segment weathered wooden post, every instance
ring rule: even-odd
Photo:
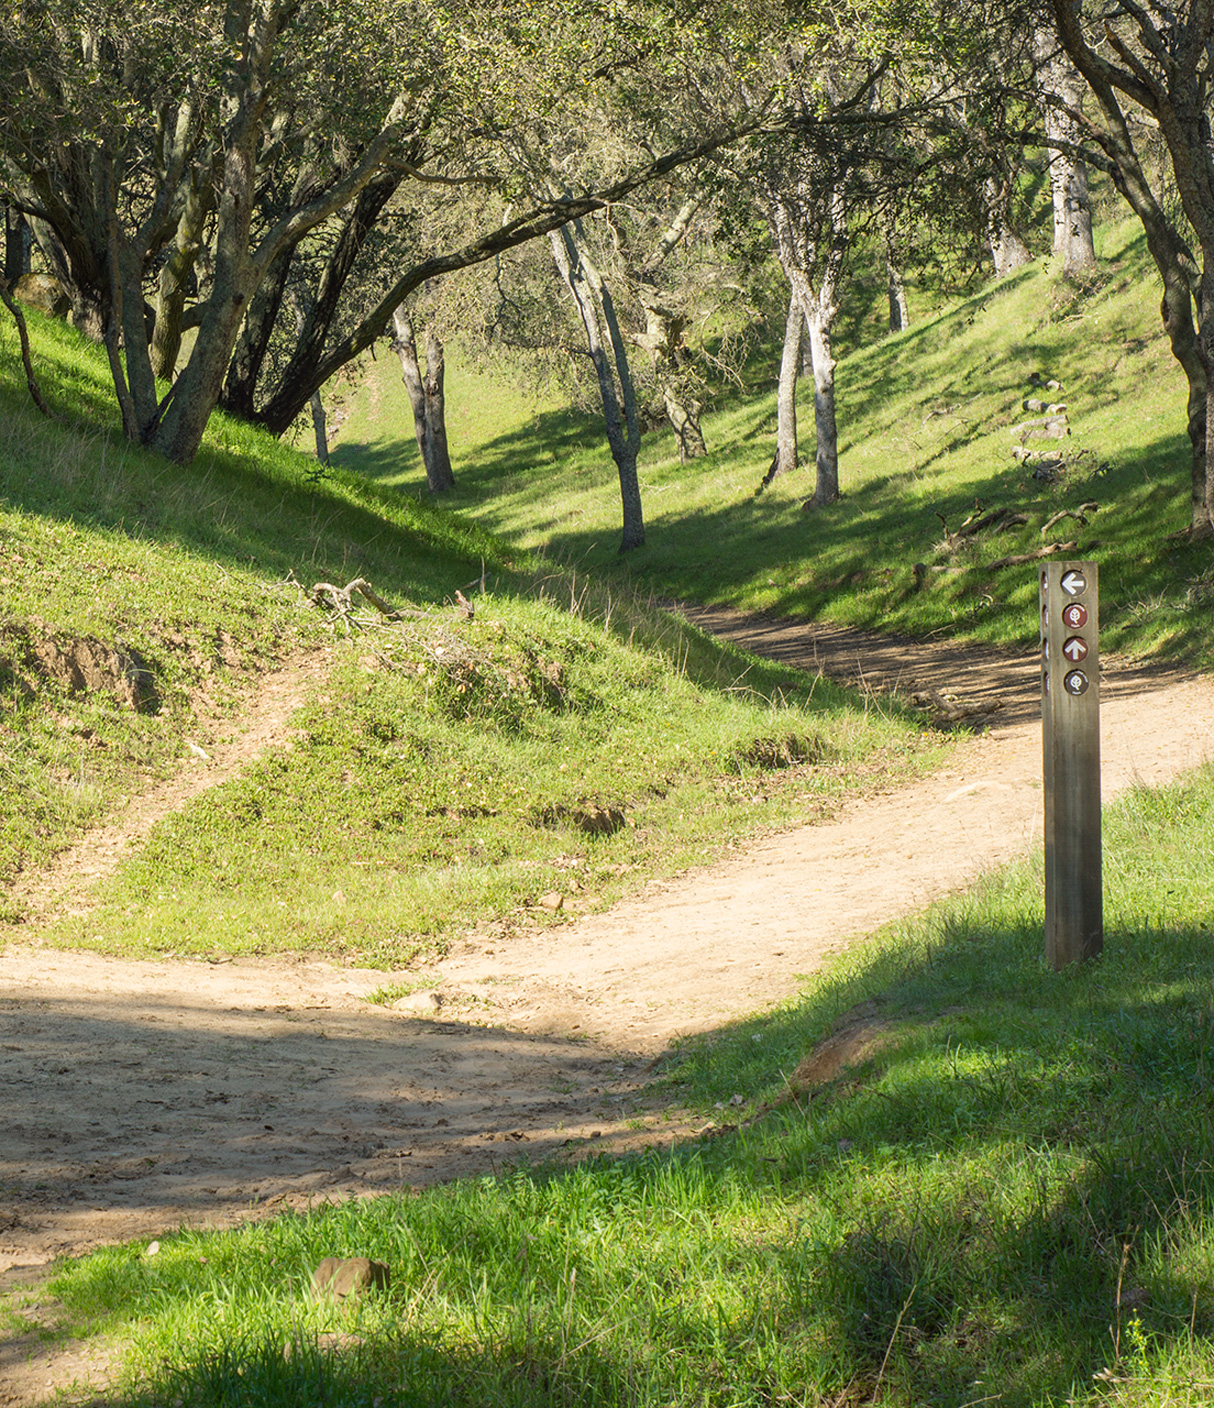
[[[1041,636],[1043,657],[1042,694],[1043,731],[1046,958],[1055,970],[1097,956],[1103,948],[1103,926],[1099,711],[1098,570],[1095,563],[1049,563],[1040,575]]]

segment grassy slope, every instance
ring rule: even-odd
[[[582,905],[601,905],[647,876],[704,859],[730,837],[829,807],[857,772],[903,767],[940,745],[902,718],[869,714],[856,701],[808,676],[749,661],[698,633],[567,575],[538,572],[479,527],[342,471],[313,483],[310,459],[217,417],[203,454],[183,473],[114,439],[103,358],[59,326],[35,326],[37,364],[63,422],[48,426],[31,410],[9,360],[0,394],[0,879],[45,856],[122,797],[226,731],[255,670],[298,648],[344,639],[297,585],[364,577],[407,614],[400,624],[366,621],[338,651],[332,686],[303,713],[287,744],[159,826],[144,849],[105,887],[98,909],[57,929],[60,940],[122,952],[324,950],[386,965],[408,964],[441,948],[451,933],[486,922],[513,923],[540,895],[577,886]],[[158,708],[136,712],[100,690],[72,691],[49,682],[38,658],[84,641],[122,653],[153,682]],[[627,824],[613,836],[589,837],[576,824],[587,805],[616,810]],[[446,603],[461,586],[477,599],[476,620],[465,621]],[[766,751],[788,766],[764,770],[748,760]]]
[[[135,1342],[127,1404],[603,1404],[967,1405],[1199,1405],[1214,1396],[1214,1130],[1209,1119],[1214,948],[1214,776],[1208,770],[1179,788],[1129,796],[1107,816],[1106,956],[1084,969],[1055,977],[1042,967],[1040,866],[1033,860],[876,938],[790,1005],[691,1045],[665,1075],[673,1098],[714,1111],[740,1097],[742,1127],[664,1155],[546,1170],[278,1219],[240,1233],[165,1237],[154,1260],[135,1244],[66,1267],[54,1285],[73,1324]],[[938,540],[937,506],[949,517],[979,491],[1025,494],[994,429],[986,448],[931,458],[960,429],[926,410],[961,398],[902,367],[903,386],[865,414],[902,448],[911,506],[896,507],[887,481],[892,450],[872,450],[873,474],[862,479],[865,443],[851,434],[849,500],[811,521],[789,488],[755,504],[746,497],[765,458],[739,437],[771,416],[761,401],[716,416],[713,462],[687,471],[655,459],[645,469],[654,542],[625,570],[677,588],[745,603],[811,608],[817,599],[793,577],[871,569],[883,534]],[[1153,352],[1141,319],[1119,335],[1128,379],[1105,384],[1103,420],[1073,422],[1112,469],[1081,497],[1111,482],[1132,506],[1102,510],[1102,585],[1119,640],[1146,647],[1162,635],[1140,604],[1159,597],[1162,632],[1180,644],[1193,623],[1174,608],[1189,589],[1200,606],[1202,561],[1157,552],[1160,531],[1183,525],[1183,486],[1174,467],[1176,379],[1157,358],[1158,385],[1143,385]],[[574,419],[548,411],[505,435],[462,474],[467,502],[484,476],[496,489],[476,513],[613,571],[613,506],[597,448]],[[881,579],[831,587],[831,611],[869,622],[886,592],[903,624],[1026,639],[1014,587],[977,609],[961,576],[916,600]],[[867,1069],[785,1101],[782,1080],[809,1046],[856,1006],[887,1021],[890,1043]],[[396,1276],[390,1298],[349,1312],[309,1305],[302,1288],[321,1255],[384,1255]],[[1096,385],[1091,302],[1079,323],[1056,319],[1033,334],[1033,362],[1047,372],[1083,362]],[[1011,413],[1021,391],[1019,362],[982,370],[983,400],[966,411],[980,426]],[[993,297],[986,337],[1016,345],[1013,302],[1041,308],[1029,275]],[[956,378],[986,355],[963,346],[966,315],[917,335],[963,350]],[[685,531],[703,565],[683,568],[670,544]],[[386,438],[381,469],[394,477],[399,447]],[[714,577],[704,546],[728,538]],[[1065,498],[1052,492],[1032,507],[1039,516]],[[1139,566],[1131,547],[1149,537],[1154,547]],[[1158,396],[1159,436],[1144,420]]]
[[[1084,293],[1056,284],[1045,266],[1035,266],[840,360],[837,371],[843,500],[809,515],[800,506],[812,488],[812,415],[802,392],[803,454],[811,469],[753,496],[772,453],[775,419],[773,378],[744,397],[728,391],[705,421],[709,458],[683,467],[666,432],[645,438],[641,474],[648,529],[647,546],[617,563],[618,495],[602,436],[588,419],[517,399],[505,384],[456,370],[449,396],[458,486],[452,505],[515,542],[601,574],[627,576],[648,589],[748,608],[817,616],[911,634],[960,634],[1008,645],[1029,645],[1036,634],[1036,576],[1031,566],[991,570],[986,564],[1057,541],[1078,541],[1073,553],[1100,562],[1102,634],[1106,649],[1180,649],[1214,662],[1214,564],[1209,546],[1193,548],[1167,541],[1188,523],[1188,445],[1184,433],[1184,383],[1158,327],[1156,279],[1134,226],[1106,230],[1100,280]],[[420,481],[404,399],[389,360],[377,363],[369,390],[352,395],[336,458],[385,481],[413,488]],[[1010,428],[1029,417],[1022,407],[1032,371],[1060,381],[1072,426],[1065,448],[1073,466],[1059,485],[1041,485],[1012,460]],[[954,532],[977,507],[1019,509],[1030,521],[1019,528],[948,549],[941,520]],[[1040,529],[1053,513],[1090,500],[1102,506],[1086,528],[1064,519],[1042,539]],[[914,563],[927,566],[930,590],[915,590]]]

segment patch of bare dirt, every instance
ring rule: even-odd
[[[12,907],[27,914],[31,923],[55,915],[82,913],[89,907],[89,890],[116,869],[127,852],[145,838],[157,822],[184,807],[194,797],[236,775],[254,759],[286,742],[288,721],[318,683],[327,677],[332,658],[327,648],[299,653],[281,666],[266,673],[237,724],[225,726],[221,720],[204,721],[204,728],[220,731],[216,741],[188,742],[190,756],[185,767],[171,778],[134,797],[115,821],[90,831],[78,843],[62,851],[48,868],[19,876],[8,892]]]
[[[156,1236],[181,1224],[228,1226],[284,1208],[432,1183],[529,1159],[558,1159],[678,1138],[690,1132],[671,1112],[645,1108],[642,1092],[653,1059],[681,1034],[702,1031],[795,994],[804,975],[878,925],[959,887],[1040,839],[1041,759],[1038,658],[896,641],[826,627],[697,612],[700,622],[758,651],[879,692],[935,691],[948,701],[1000,701],[985,732],[959,741],[948,766],[931,777],[846,805],[835,819],[741,847],[720,863],[650,887],[608,912],[558,927],[466,942],[437,968],[437,996],[393,1012],[366,1000],[393,975],[312,961],[125,962],[38,947],[36,922],[0,959],[0,1288],[35,1279],[50,1260],[121,1239]],[[1101,700],[1104,792],[1163,781],[1214,756],[1214,681],[1179,672],[1126,665],[1106,660]],[[36,915],[88,904],[89,887],[164,814],[286,739],[289,715],[326,669],[320,657],[268,680],[241,736],[143,799],[22,892]],[[80,1375],[79,1346],[55,1351],[29,1336],[0,1343],[0,1404],[31,1404]],[[851,1035],[866,1049],[881,1035],[873,1025]],[[861,1051],[834,1052],[845,1065]],[[103,1380],[103,1360],[87,1372]]]

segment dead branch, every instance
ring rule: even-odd
[[[988,530],[1000,531],[1027,524],[1028,519],[1026,515],[1005,508],[1001,508],[979,516],[975,516],[964,521],[956,532],[956,537],[969,537]]]
[[[13,317],[17,327],[21,351],[22,361],[26,376],[28,389],[35,405],[44,416],[53,420],[57,419],[42,395],[33,368],[27,326],[19,305],[13,297],[7,280],[0,273],[0,299]]]
[[[918,707],[932,709],[934,716],[933,722],[938,725],[956,723],[966,719],[982,717],[1001,710],[1004,706],[1003,699],[996,699],[985,702],[967,703],[954,696],[944,695],[934,688],[911,694],[911,702]]]
[[[1081,505],[1076,510],[1066,509],[1060,510],[1047,520],[1040,530],[1040,535],[1043,539],[1049,530],[1062,520],[1070,518],[1076,520],[1081,526],[1086,526],[1088,519],[1087,515],[1098,511],[1100,506],[1094,502],[1088,502]]]
[[[987,565],[986,570],[995,570],[1012,566],[1019,566],[1065,551],[1074,551],[1077,547],[1077,543],[1073,541],[1061,543],[1055,543],[1029,553],[1013,555],[996,560]]]
[[[399,620],[401,614],[375,592],[366,579],[358,578],[353,580],[344,588],[325,582],[315,583],[308,595],[315,605],[335,610],[342,619],[348,632],[353,610],[353,593],[357,591],[389,621]]]

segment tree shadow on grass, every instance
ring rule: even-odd
[[[233,1266],[227,1343],[218,1316],[181,1339],[153,1386],[110,1403],[225,1403],[237,1381],[265,1386],[250,1402],[287,1405],[303,1390],[326,1402],[477,1402],[545,1404],[760,1402],[847,1394],[897,1404],[963,1404],[986,1394],[1011,1408],[1064,1400],[1102,1371],[1124,1372],[1130,1330],[1160,1353],[1214,1336],[1211,1223],[1214,1213],[1214,1124],[1209,1097],[1212,961],[1208,931],[1111,927],[1104,959],[1058,975],[1044,969],[1037,923],[981,924],[952,909],[915,960],[881,952],[797,1005],[735,1026],[689,1048],[674,1079],[698,1101],[730,1089],[773,1104],[742,1125],[661,1153],[518,1171],[506,1178],[332,1208],[263,1225],[258,1237],[200,1249],[212,1265],[190,1271],[195,1282]],[[302,1314],[275,1309],[264,1326],[250,1316],[288,1273],[301,1285],[320,1253],[377,1255],[393,1265],[393,1289],[383,1315],[312,1332]],[[893,1039],[872,1062],[789,1102],[773,1082],[859,998],[878,994]],[[296,1320],[305,1325],[301,1349],[283,1352]]]

